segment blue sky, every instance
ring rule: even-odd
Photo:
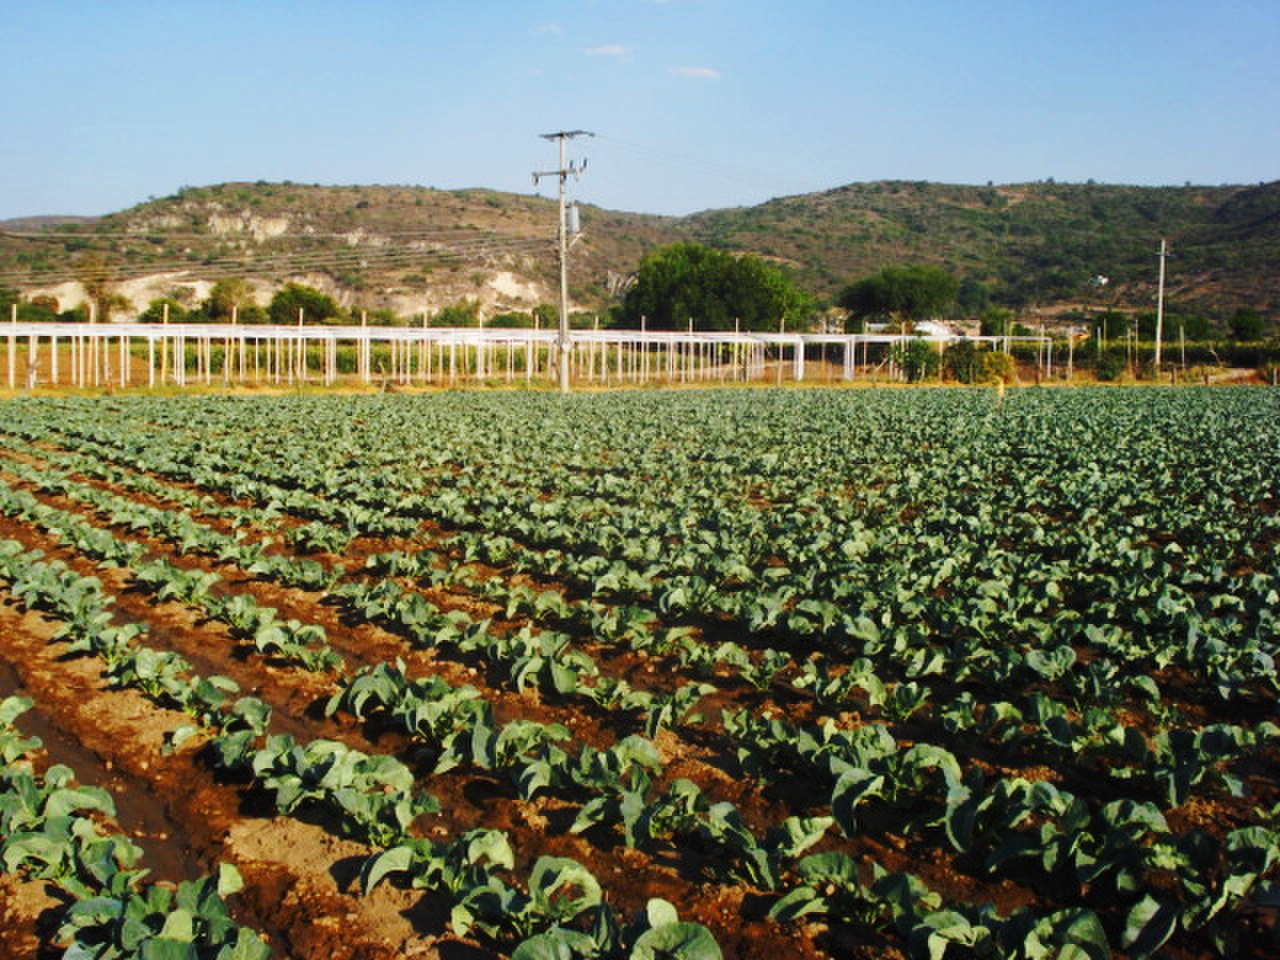
[[[1280,3],[1275,0],[1055,0],[775,0],[343,0],[258,0],[254,2],[0,0],[0,92],[5,133],[0,151],[0,218],[36,214],[101,214],[191,185],[258,179],[331,184],[400,183],[534,192],[530,172],[555,166],[555,148],[539,134],[582,127],[598,136],[574,142],[569,156],[590,161],[573,195],[608,208],[666,214],[759,203],[770,198],[877,179],[1010,183],[1045,179],[1152,184],[1249,183],[1280,178]]]

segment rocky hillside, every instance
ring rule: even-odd
[[[572,252],[572,298],[582,310],[606,310],[645,252],[655,245],[684,239],[761,255],[783,265],[819,300],[831,298],[844,284],[890,264],[913,262],[942,264],[962,279],[966,302],[973,310],[987,302],[1051,310],[1080,304],[1145,309],[1153,303],[1159,238],[1170,240],[1168,296],[1172,308],[1220,316],[1238,307],[1280,312],[1280,182],[1251,186],[1155,188],[1053,182],[979,187],[907,182],[874,182],[676,219],[582,207],[583,233]],[[191,188],[100,219],[54,218],[0,224],[0,287],[55,297],[63,309],[82,298],[84,287],[107,288],[140,310],[153,298],[177,291],[199,299],[219,277],[251,279],[263,301],[282,283],[295,280],[325,290],[349,308],[390,309],[402,317],[430,313],[463,300],[479,300],[486,315],[555,301],[554,200],[485,190],[444,191],[412,186],[320,186],[258,182]],[[1088,281],[1099,274],[1110,279],[1101,292]]]

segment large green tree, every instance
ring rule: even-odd
[[[445,305],[433,319],[432,323],[437,326],[446,327],[478,327],[480,322],[480,304],[478,300],[470,299],[464,299],[453,303]]]
[[[1256,341],[1265,338],[1267,325],[1264,316],[1258,311],[1251,308],[1239,308],[1230,316],[1228,323],[1231,339],[1238,341]]]
[[[658,248],[641,259],[635,284],[629,289],[615,315],[622,326],[640,326],[642,316],[649,329],[685,329],[690,322],[699,330],[733,330],[736,322],[744,329],[776,329],[782,324],[792,325],[806,318],[813,308],[812,299],[798,289],[782,271],[753,256],[735,255],[694,243],[677,243]]]
[[[235,312],[238,319],[245,319],[238,316],[240,312],[249,307],[256,306],[252,288],[248,282],[241,278],[230,277],[221,279],[214,283],[205,302],[205,311],[213,320],[229,320]]]
[[[304,323],[321,323],[341,317],[341,309],[331,297],[321,291],[301,284],[289,283],[275,293],[269,307],[269,316],[272,323],[279,324],[294,324],[298,323],[299,309],[303,311]]]
[[[188,310],[173,297],[163,297],[152,300],[138,318],[141,322],[160,323],[166,319],[165,307],[168,307],[167,318],[168,322],[180,323],[187,319]]]
[[[847,286],[838,296],[837,304],[848,312],[851,319],[858,322],[875,321],[904,322],[925,320],[945,314],[956,301],[960,285],[952,275],[940,267],[929,265],[904,265],[886,267],[877,273],[863,278]]]
[[[17,305],[17,319],[22,322],[44,322],[56,320],[58,312],[58,303],[56,299],[47,295],[37,295],[28,301],[23,299],[19,291],[13,288],[0,287],[0,320],[7,321],[13,316],[13,306]]]

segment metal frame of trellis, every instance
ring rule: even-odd
[[[6,353],[7,386],[11,390],[41,386],[84,388],[185,386],[334,384],[453,386],[478,383],[512,384],[552,378],[558,331],[545,329],[369,326],[20,322],[14,320],[1,335]],[[821,365],[827,378],[852,381],[885,364],[893,345],[921,338],[892,333],[823,333],[572,329],[568,354],[573,382],[585,387],[706,382],[811,381],[812,356],[839,358]],[[923,337],[941,350],[963,340],[1006,351],[1013,341],[1036,350],[1037,357],[1053,357],[1051,337]]]

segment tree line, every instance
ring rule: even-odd
[[[300,317],[307,324],[357,324],[366,318],[371,325],[406,326],[420,321],[420,315],[410,318],[385,308],[347,308],[321,290],[299,283],[288,283],[275,292],[266,305],[260,304],[252,285],[242,278],[229,278],[216,281],[205,300],[196,300],[190,287],[177,287],[164,296],[153,299],[138,313],[130,302],[118,294],[102,289],[85,290],[100,321],[125,318],[147,323],[224,323],[296,325]],[[526,311],[513,310],[483,317],[479,300],[466,299],[446,305],[427,319],[435,326],[463,327],[482,325],[508,327],[553,327],[558,321],[558,307],[541,303]],[[7,316],[16,304],[18,319],[24,322],[89,321],[89,305],[83,302],[70,309],[60,310],[56,298],[39,295],[24,300],[16,289],[0,288],[0,308]]]
[[[691,242],[680,242],[655,248],[640,260],[634,282],[602,318],[606,326],[660,330],[808,330],[820,323],[825,328],[857,333],[871,328],[910,333],[925,321],[961,319],[984,335],[1017,336],[1038,332],[1020,322],[1011,308],[994,305],[979,281],[958,279],[943,267],[929,264],[894,264],[845,285],[828,305],[800,289],[786,265]],[[194,303],[191,288],[181,287],[147,305],[136,317],[145,322],[224,322],[288,324],[339,324],[359,322],[364,317],[377,325],[407,325],[415,321],[385,309],[346,309],[330,295],[300,283],[284,284],[265,305],[258,304],[253,286],[245,279],[229,278],[214,283],[206,299]],[[1259,312],[1245,308],[1215,320],[1170,309],[1165,315],[1164,337],[1198,342],[1222,339],[1238,342],[1260,341],[1275,333],[1271,322]],[[550,304],[483,317],[478,300],[463,300],[444,307],[426,320],[436,326],[554,327],[558,321],[558,308]],[[1155,311],[1127,313],[1101,308],[1087,313],[1059,314],[1057,321],[1106,339],[1154,339]],[[38,296],[23,301],[14,290],[0,289],[0,309],[17,303],[19,320],[88,319],[85,306],[59,313],[56,301]],[[103,284],[86,289],[102,321],[129,311],[134,307]]]

